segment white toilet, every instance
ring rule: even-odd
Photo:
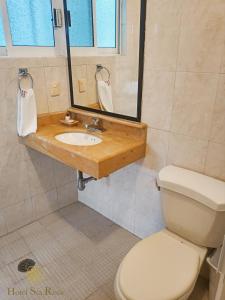
[[[159,174],[158,183],[161,189],[161,196],[166,229],[147,238],[136,244],[130,251],[123,260],[119,268],[115,281],[115,292],[117,300],[183,300],[188,299],[193,290],[202,265],[206,257],[208,248],[216,248],[221,245],[225,234],[225,182],[220,181],[197,173],[173,166],[168,166],[161,170]]]

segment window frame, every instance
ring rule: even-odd
[[[7,5],[5,0],[0,0],[0,8],[2,12],[3,24],[3,28],[5,35],[6,47],[0,47],[0,57],[4,56],[9,57],[54,57],[60,55],[65,55],[66,51],[66,47],[65,28],[64,19],[62,28],[55,28],[53,23],[53,31],[55,46],[51,47],[45,46],[14,46],[12,42],[12,38],[11,33],[8,13],[7,9]],[[60,8],[63,13],[64,6],[62,0],[51,0],[52,10],[55,8]]]
[[[71,56],[109,56],[116,55],[120,54],[120,42],[121,22],[121,0],[116,0],[116,47],[110,48],[109,47],[105,48],[101,47],[97,47],[97,33],[96,12],[96,0],[92,0],[92,7],[93,27],[93,41],[94,45],[89,47],[85,47],[71,46],[70,47]]]
[[[57,8],[62,10],[63,24],[62,28],[55,28],[53,24],[53,30],[55,41],[55,47],[36,46],[15,46],[12,44],[12,40],[9,19],[7,9],[7,5],[5,0],[0,0],[0,9],[2,12],[3,28],[5,35],[6,47],[0,47],[0,58],[3,57],[46,57],[65,56],[67,52],[66,47],[65,24],[65,20],[63,12],[64,10],[64,0],[51,0],[52,4],[52,9]],[[71,47],[71,56],[109,56],[116,55],[120,54],[121,38],[120,34],[121,32],[121,0],[116,0],[117,2],[116,41],[116,48],[101,48],[96,46],[97,39],[96,26],[96,17],[95,8],[96,0],[93,0],[94,5],[93,6],[93,27],[94,47]]]

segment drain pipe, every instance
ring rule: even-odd
[[[78,190],[80,191],[84,191],[86,187],[86,183],[87,184],[92,181],[97,181],[97,179],[93,177],[89,177],[85,178],[83,176],[83,172],[82,172],[78,170]]]

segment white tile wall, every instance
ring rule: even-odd
[[[45,113],[49,111],[61,111],[67,109],[69,105],[65,59],[59,58],[37,58],[22,59],[0,58],[0,207],[1,211],[0,216],[0,236],[18,228],[52,212],[77,200],[76,181],[75,171],[35,151],[26,148],[17,136],[16,127],[16,105],[17,83],[17,75],[19,67],[28,67],[30,72],[34,78],[34,88],[36,96],[38,109],[38,113]],[[50,97],[49,90],[51,84],[57,81],[61,85],[61,95],[54,98]]]
[[[210,175],[221,180],[225,180],[225,88],[224,84],[225,62],[225,20],[224,16],[225,6],[224,0],[161,0],[148,0],[147,13],[145,64],[142,120],[149,125],[147,153],[145,159],[122,170],[96,183],[91,183],[84,192],[79,192],[79,199],[139,236],[143,237],[161,229],[163,224],[159,195],[154,183],[159,169],[168,164],[173,164]]]

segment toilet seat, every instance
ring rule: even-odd
[[[125,300],[171,300],[186,299],[191,293],[194,287],[203,261],[207,251],[206,248],[198,247],[173,234],[166,230],[164,230],[141,241],[134,246],[124,259],[119,268],[115,284],[115,288],[118,299]]]

